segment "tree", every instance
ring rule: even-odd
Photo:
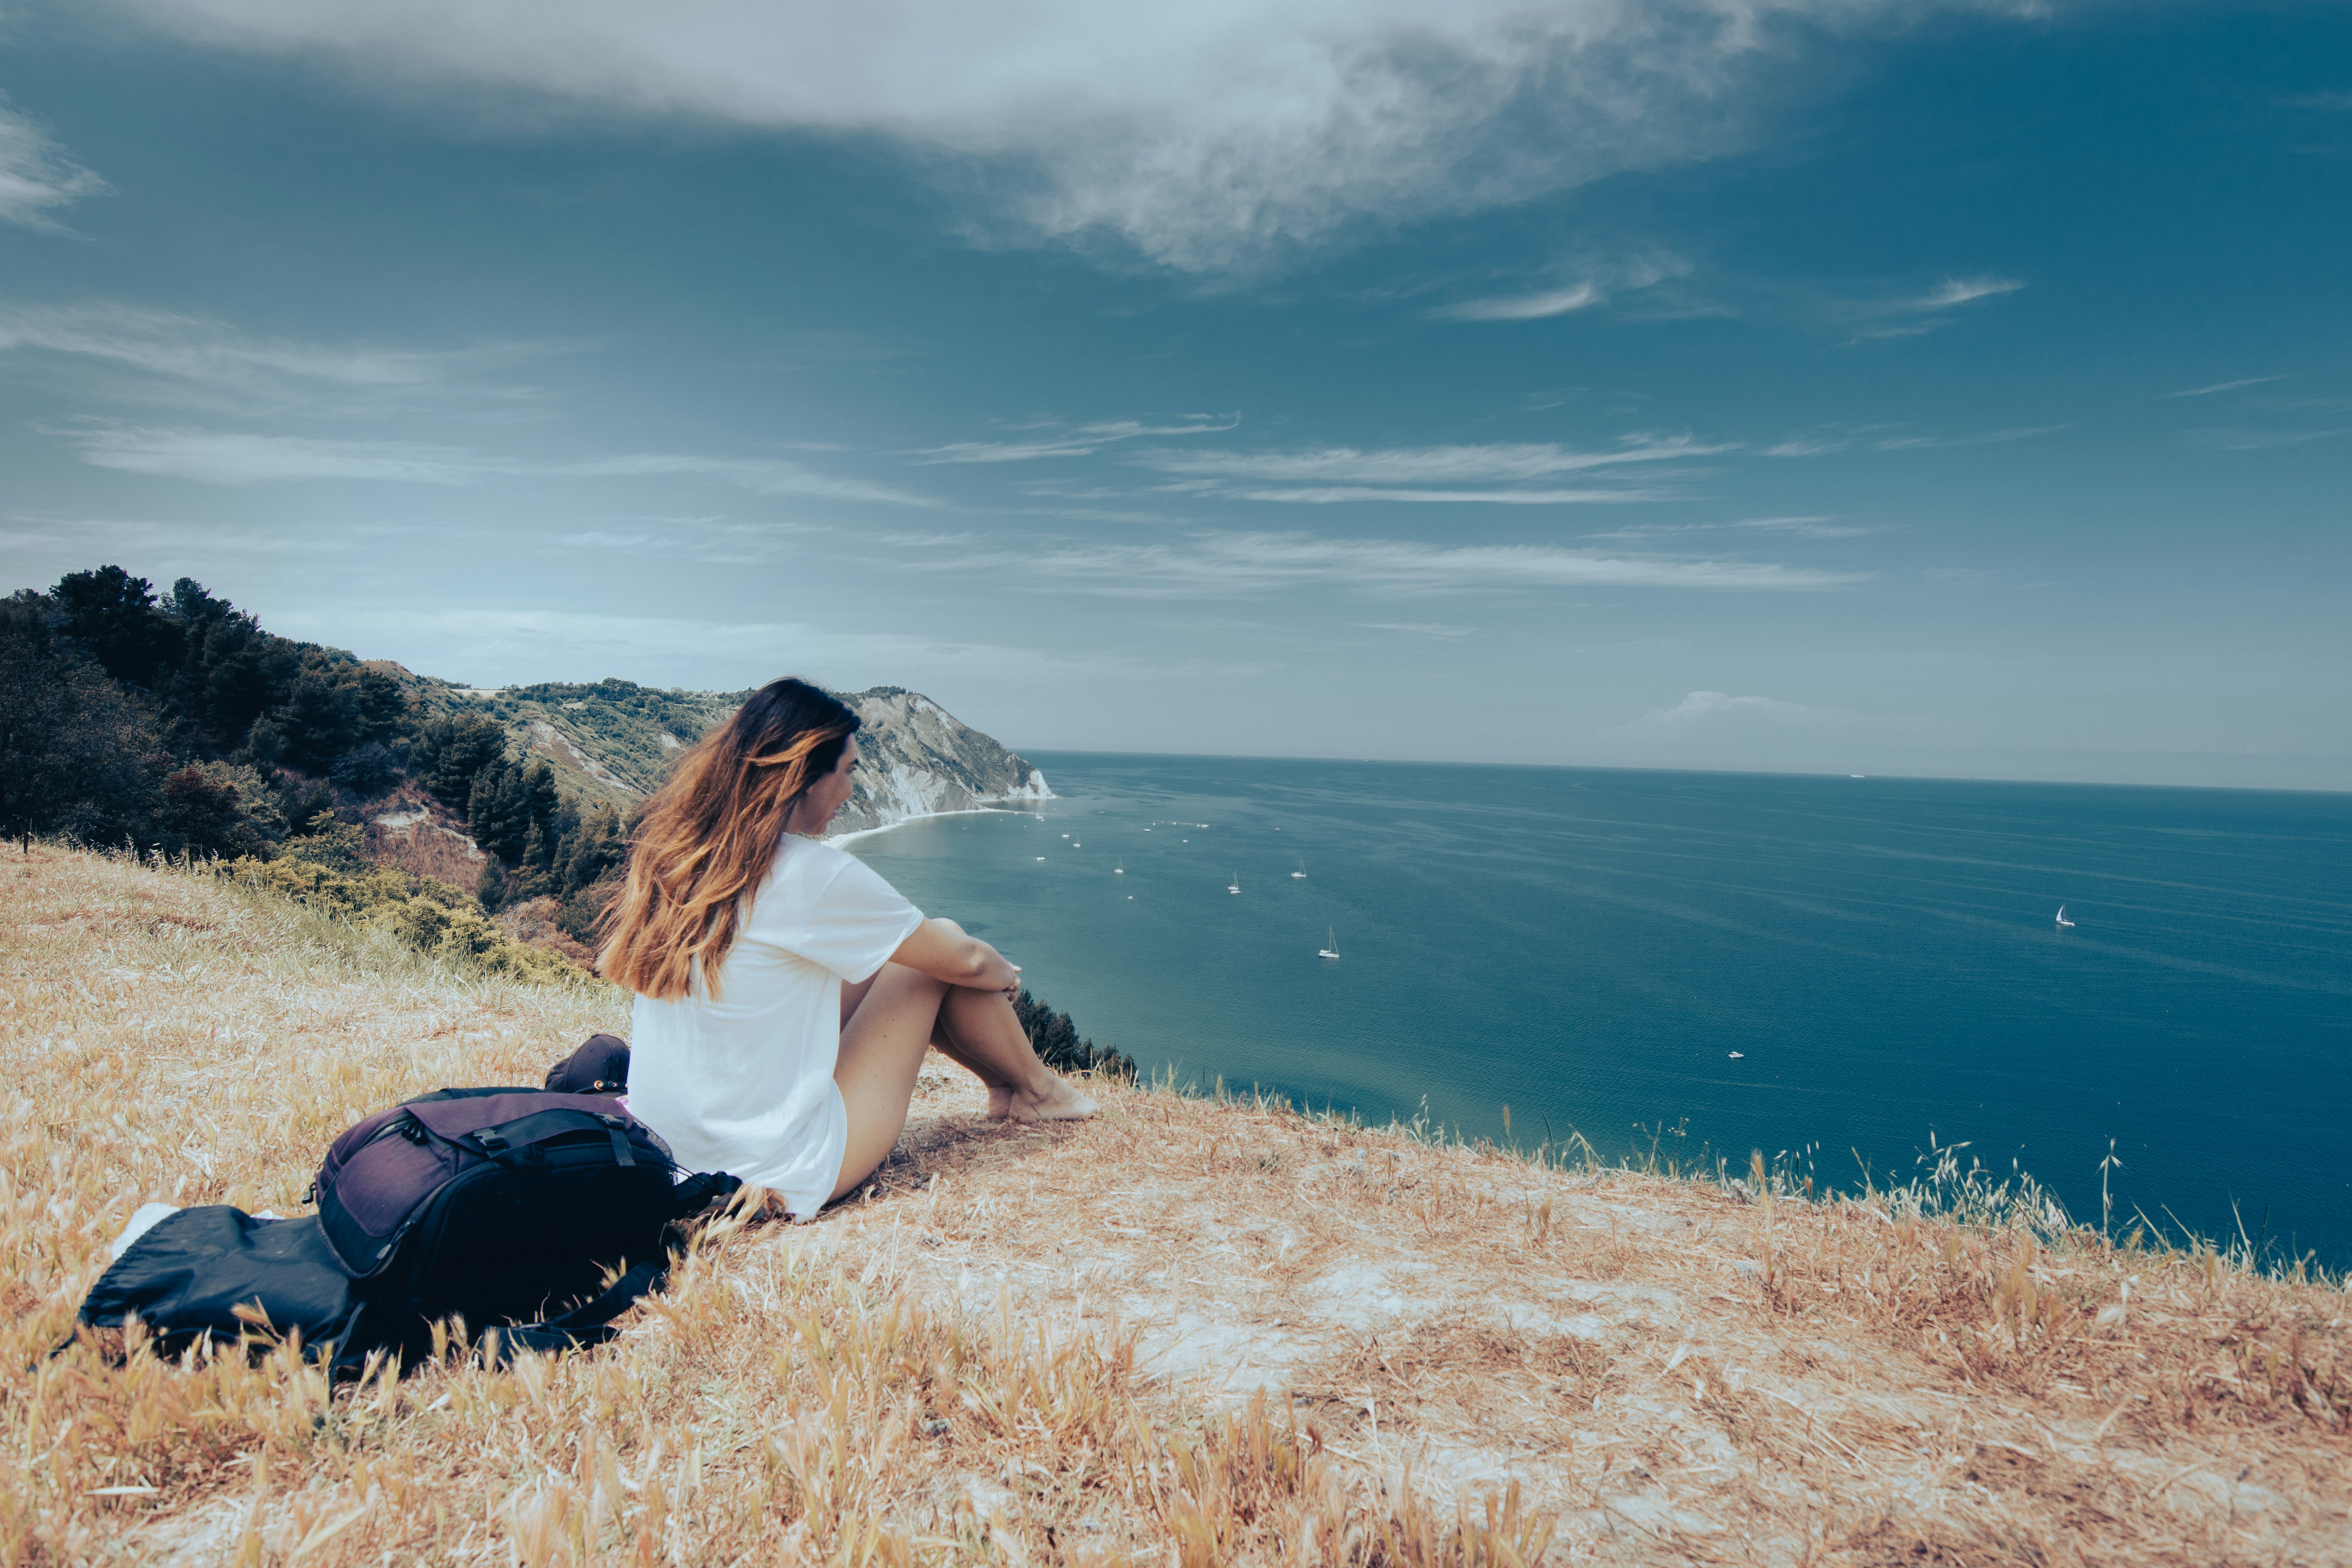
[[[328,773],[332,783],[364,801],[384,793],[399,776],[398,764],[388,748],[372,740],[358,745],[332,763]]]
[[[478,712],[454,718],[445,716],[424,726],[410,753],[411,768],[435,795],[460,813],[467,812],[476,777],[487,767],[500,761],[506,745],[505,732],[496,721]]]
[[[148,708],[52,633],[49,605],[39,595],[21,593],[0,604],[0,831],[27,847],[34,833],[61,832],[88,842],[118,843],[127,834],[146,844],[156,779],[166,762]]]
[[[256,825],[257,806],[272,816],[275,810],[263,803],[247,801],[233,770],[216,763],[188,764],[168,774],[160,784],[161,802],[153,817],[155,839],[167,852],[234,858],[241,856],[267,857],[273,840]]]
[[[362,668],[356,679],[356,696],[362,735],[367,742],[386,744],[406,728],[409,701],[396,677],[385,670]]]
[[[81,644],[112,677],[142,685],[152,685],[159,669],[176,653],[179,637],[170,620],[156,610],[154,595],[148,580],[132,576],[119,566],[108,565],[63,576],[50,595],[64,615],[64,632]]]
[[[335,758],[352,748],[362,738],[362,723],[357,687],[315,668],[299,677],[287,701],[272,711],[272,720],[285,739],[287,761],[313,773],[326,772]]]

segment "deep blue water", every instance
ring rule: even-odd
[[[1420,1110],[1472,1135],[1500,1135],[1505,1104],[1523,1145],[1573,1128],[1613,1155],[1663,1123],[1735,1159],[1816,1144],[1822,1176],[1850,1180],[1860,1157],[1905,1176],[1933,1135],[2005,1172],[2012,1160],[2052,1186],[2079,1218],[2099,1217],[2099,1163],[2115,1140],[2116,1215],[2170,1213],[2209,1235],[2247,1230],[2342,1267],[2352,1248],[2352,795],[1050,752],[1035,757],[1059,796],[1040,813],[937,817],[853,841],[852,847],[927,911],[956,918],[1024,965],[1032,987],[1096,1038],[1207,1085],[1263,1085],[1383,1120]],[[1341,959],[1317,957],[1334,931]]]

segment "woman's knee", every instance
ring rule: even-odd
[[[887,961],[869,984],[870,988],[878,988],[887,985],[896,994],[922,993],[944,997],[954,987],[949,983],[908,966]]]

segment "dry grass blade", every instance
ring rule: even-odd
[[[1106,1083],[1101,1122],[1042,1129],[992,1127],[953,1069],[927,1070],[907,1141],[867,1188],[813,1226],[778,1226],[747,1208],[717,1226],[610,1348],[556,1359],[390,1369],[333,1394],[291,1346],[158,1361],[138,1335],[93,1335],[49,1358],[131,1210],[152,1199],[293,1212],[325,1142],[364,1111],[444,1083],[530,1082],[583,1035],[625,1022],[616,994],[448,969],[395,941],[236,887],[45,847],[1,865],[0,1045],[16,1068],[0,1164],[6,1351],[0,1564],[155,1561],[196,1564],[918,1563],[1527,1564],[1540,1562],[2332,1562],[2352,1537],[2352,1356],[2341,1289],[2250,1272],[2241,1254],[2116,1247],[2009,1197],[1954,1216],[1928,1186],[1819,1203],[1771,1167],[1730,1184],[1437,1144],[1425,1128],[1365,1129],[1253,1096],[1213,1100]]]

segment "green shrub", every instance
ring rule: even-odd
[[[593,976],[566,959],[508,937],[471,900],[449,889],[389,868],[351,870],[300,853],[300,848],[338,830],[330,830],[296,842],[297,848],[269,862],[246,858],[226,864],[221,871],[242,885],[286,897],[349,921],[377,926],[419,952],[459,963],[487,973],[544,983],[591,984]]]

